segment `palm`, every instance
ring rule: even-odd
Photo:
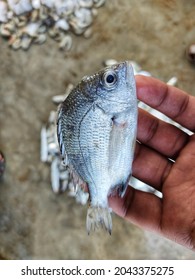
[[[195,151],[195,135],[190,136],[179,129],[152,116],[140,108],[138,122],[138,133],[137,137],[140,143],[136,144],[135,159],[133,165],[133,175],[144,182],[152,186],[163,194],[163,200],[152,194],[139,191],[129,187],[124,198],[114,197],[109,198],[110,204],[114,211],[121,216],[142,227],[156,232],[190,248],[195,249]],[[194,132],[195,128],[195,98],[190,96],[178,89],[171,87],[153,78],[143,77],[137,76],[137,84],[138,98],[152,107],[162,112],[185,127]]]
[[[169,174],[162,187],[163,197],[163,208],[161,218],[161,226],[163,233],[172,239],[177,241],[179,243],[187,245],[189,247],[195,247],[195,171],[195,158],[192,151],[195,151],[195,138],[192,136],[190,142],[184,147],[172,168],[171,169]],[[192,245],[192,240],[194,242]]]

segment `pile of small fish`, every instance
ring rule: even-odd
[[[10,0],[4,1],[0,0],[0,32],[1,36],[8,39],[8,45],[15,50],[21,48],[27,51],[32,43],[41,44],[45,42],[47,38],[47,34],[59,43],[59,48],[65,51],[69,51],[72,46],[72,38],[71,33],[78,35],[83,35],[86,39],[92,35],[92,30],[91,26],[93,22],[94,18],[97,14],[97,8],[101,7],[104,4],[106,0]]]
[[[51,110],[47,124],[42,127],[40,136],[41,140],[40,157],[42,162],[49,163],[51,166],[50,176],[51,184],[52,189],[54,193],[61,193],[68,190],[68,195],[75,198],[78,203],[85,205],[87,202],[89,195],[80,189],[75,190],[75,187],[73,182],[73,178],[68,169],[63,163],[60,154],[59,145],[57,140],[56,127],[56,112]],[[53,102],[57,105],[63,101],[64,96],[53,96]],[[70,93],[70,89],[72,88],[72,83],[67,87],[66,94]]]

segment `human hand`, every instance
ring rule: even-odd
[[[162,199],[153,194],[140,191],[129,187],[123,199],[117,196],[109,197],[109,203],[114,212],[131,222],[145,229],[148,229],[189,248],[195,250],[195,135],[189,135],[172,125],[162,121],[139,108],[137,139],[141,142],[136,144],[135,157],[133,164],[133,176],[150,185],[164,195]],[[153,108],[156,109],[193,132],[195,131],[195,97],[189,95],[181,90],[166,84],[154,78],[141,76],[136,76],[137,94],[139,99]],[[175,160],[174,164],[170,159]]]

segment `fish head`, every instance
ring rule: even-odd
[[[105,111],[109,113],[109,111],[120,111],[124,109],[124,107],[129,107],[134,106],[137,101],[136,92],[136,88],[133,67],[129,61],[125,61],[105,68],[94,74],[90,76],[84,76],[81,81],[78,87],[79,92],[82,92],[85,97],[90,100],[95,101],[96,99],[96,104]]]
[[[96,95],[98,96],[98,104],[102,109],[108,113],[116,113],[121,111],[126,108],[130,108],[136,105],[137,103],[136,91],[136,87],[133,68],[129,61],[125,61],[105,68],[99,72],[99,84],[97,87]]]

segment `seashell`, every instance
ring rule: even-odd
[[[108,59],[104,61],[103,60],[103,64],[106,68],[106,66],[111,66],[118,63],[118,61],[114,59]]]
[[[187,47],[186,52],[186,57],[189,62],[193,64],[195,64],[195,43],[192,43]]]
[[[32,8],[31,1],[29,0],[22,0],[18,1],[12,0],[7,0],[9,6],[12,11],[13,9],[13,12],[17,15],[19,15],[23,13],[29,12],[31,11],[33,7]]]
[[[64,192],[68,187],[68,180],[62,180],[60,177],[60,188],[59,192]]]
[[[64,95],[56,95],[52,97],[52,99],[53,103],[58,104],[62,103],[65,99],[66,96]]]
[[[0,27],[0,34],[5,37],[10,37],[11,35],[11,33],[9,29],[7,29],[6,24],[1,24]]]
[[[98,14],[98,10],[95,8],[94,7],[91,11],[93,17],[96,17]]]
[[[11,47],[13,43],[16,39],[17,38],[19,37],[15,34],[12,34],[9,39],[8,41],[8,45]]]
[[[32,41],[32,38],[28,36],[24,37],[23,37],[21,41],[21,46],[23,50],[28,50]]]
[[[33,22],[37,22],[35,21],[39,20],[39,10],[33,10],[31,14],[31,21]]]
[[[65,91],[65,96],[68,96],[70,92],[71,92],[74,87],[75,86],[71,83],[69,83]]]
[[[60,172],[60,179],[63,180],[68,180],[69,176],[69,172],[66,170],[62,172]]]
[[[58,169],[59,162],[58,158],[54,158],[52,161],[51,166],[51,182],[52,188],[54,192],[54,193],[58,193],[60,189],[60,176],[59,167]]]
[[[176,86],[177,82],[178,82],[178,78],[177,77],[173,77],[169,79],[167,83],[167,84],[172,86]]]
[[[79,188],[76,194],[76,202],[82,204],[82,205],[86,205],[89,198],[89,194],[86,192],[85,192],[80,188]]]
[[[24,27],[27,23],[27,18],[24,16],[20,16],[19,19],[18,23],[17,21],[17,26],[20,27]]]
[[[47,16],[48,12],[48,11],[47,7],[43,6],[41,6],[39,10],[39,17],[42,21],[43,20],[47,19],[48,15]]]
[[[11,20],[12,19],[14,14],[13,15],[13,11],[9,10],[8,9],[7,16],[8,20]]]
[[[79,6],[82,7],[87,8],[91,8],[93,5],[93,0],[79,0]]]
[[[53,27],[55,23],[55,20],[54,19],[50,14],[47,18],[42,21],[42,24],[48,27]]]
[[[54,7],[55,2],[54,0],[41,0],[41,4],[42,4],[51,9]],[[56,2],[60,2],[58,1],[56,1]]]
[[[45,33],[47,31],[47,27],[45,25],[41,25],[40,27],[39,25],[38,32],[39,33]]]
[[[37,35],[40,24],[39,22],[31,22],[27,24],[23,30],[23,32],[27,34],[32,37],[36,37]]]
[[[17,27],[19,23],[19,17],[14,15],[12,18],[12,20]]]
[[[37,35],[37,36],[34,40],[33,42],[39,44],[43,44],[46,40],[47,39],[46,34],[41,34]]]
[[[47,162],[48,150],[47,135],[47,131],[45,125],[43,128],[42,126],[41,132],[41,136],[40,134],[41,141],[40,156],[42,162]]]
[[[80,35],[84,32],[85,28],[81,27],[80,24],[79,24],[77,19],[76,18],[72,18],[74,19],[71,19],[69,23],[70,23],[70,27],[71,26],[73,30],[76,35]]]
[[[91,24],[93,19],[92,14],[90,10],[85,8],[81,8],[81,9],[75,11],[75,15],[77,19],[77,23],[79,26],[79,27],[83,28],[87,27]]]
[[[33,8],[36,9],[40,9],[41,5],[41,4],[40,0],[32,0],[31,3]]]
[[[48,119],[49,123],[50,124],[51,124],[55,122],[56,118],[56,112],[55,111],[51,111],[49,117],[49,121]]]
[[[52,142],[48,144],[48,150],[51,155],[55,155],[57,147],[55,141],[54,143],[52,138]]]
[[[61,41],[59,45],[59,47],[61,50],[68,51],[71,49],[72,45],[72,37],[69,35],[65,35],[63,39]]]
[[[93,31],[91,27],[90,27],[86,29],[83,34],[86,39],[90,38],[92,35],[92,31]]]
[[[21,39],[17,37],[16,38],[11,45],[11,46],[14,50],[18,50],[21,46]]]
[[[81,27],[77,26],[74,28],[74,33],[77,35],[82,35],[83,34],[85,29]]]
[[[94,6],[97,8],[101,7],[104,3],[105,5],[105,1],[107,0],[93,0]]]
[[[57,105],[63,102],[68,96],[74,87],[73,83],[72,85],[70,82],[66,88],[65,93],[61,95],[56,95],[52,97],[52,99],[53,103]]]
[[[13,21],[9,21],[9,22],[5,24],[5,28],[12,32],[15,30],[15,25]]]
[[[56,22],[60,19],[59,15],[55,14],[57,13],[52,13],[52,15],[51,15],[54,21]]]
[[[4,1],[0,1],[0,22],[7,22],[8,18],[7,17],[7,5]]]
[[[12,33],[14,34],[19,38],[25,35],[23,32],[24,31],[20,28],[21,29],[18,29],[14,32],[16,33]]]
[[[53,28],[48,30],[48,33],[50,37],[54,39],[54,40],[58,42],[62,40],[62,36],[64,36],[64,33],[60,32],[60,30],[54,27]]]
[[[59,38],[60,37],[60,33],[59,30],[54,27],[52,29],[51,27],[48,31],[49,36],[54,39]]]
[[[62,32],[58,29],[57,31],[57,35],[53,38],[56,42],[61,42],[64,37],[64,33]]]
[[[147,71],[143,70],[142,70],[137,73],[134,74],[136,75],[137,74],[150,77],[151,75],[152,74]]]
[[[68,0],[65,1],[61,0],[57,0],[59,1],[55,1],[55,7],[57,15],[62,16],[67,16],[73,13],[77,5],[76,1]]]
[[[69,26],[68,22],[64,19],[61,19],[57,21],[55,25],[56,28],[59,28],[65,31],[68,31],[69,30]]]
[[[76,189],[74,185],[71,181],[68,186],[69,190],[68,196],[73,197],[77,196],[76,195],[77,187]]]

